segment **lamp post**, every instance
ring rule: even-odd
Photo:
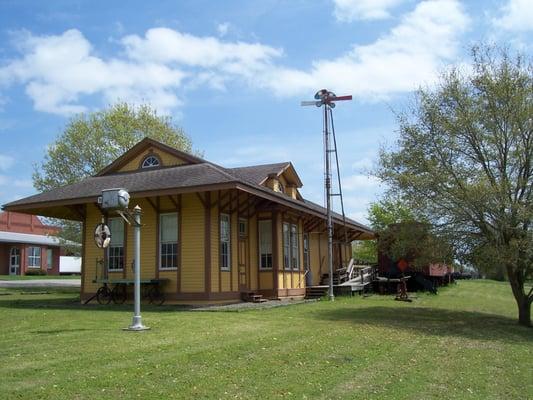
[[[128,327],[123,329],[130,331],[142,331],[150,329],[150,328],[142,324],[142,320],[140,302],[140,250],[140,237],[141,219],[142,209],[137,204],[133,209],[132,215],[134,231],[134,314],[132,320],[132,324]]]

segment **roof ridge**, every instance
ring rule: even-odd
[[[292,163],[289,161],[282,161],[284,162],[269,163],[261,164],[257,164],[245,166],[236,167],[226,168],[228,169],[232,169],[245,168],[249,168],[262,167],[278,165],[286,165]]]

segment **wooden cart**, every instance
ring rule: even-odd
[[[116,304],[123,304],[127,298],[127,287],[134,284],[134,279],[115,279],[102,278],[93,280],[93,283],[98,283],[103,285],[97,290],[96,297],[99,304],[108,304],[112,301]],[[148,299],[149,303],[158,305],[162,305],[166,299],[162,288],[170,279],[141,279],[141,295],[142,299]]]

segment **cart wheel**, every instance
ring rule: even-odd
[[[122,304],[126,301],[127,295],[126,286],[124,285],[116,285],[113,289],[111,293],[113,302],[116,304]]]
[[[103,286],[98,289],[98,290],[96,295],[98,303],[104,305],[106,305],[110,303],[112,296],[111,292],[107,286]]]
[[[150,304],[161,305],[164,303],[165,299],[164,293],[160,290],[158,286],[153,286],[148,293],[149,297]]]

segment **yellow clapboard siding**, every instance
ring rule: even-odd
[[[219,226],[219,210],[217,205],[211,209],[211,292],[219,292],[219,232],[218,234]]]
[[[204,232],[205,226],[205,214],[203,206],[196,194],[184,194],[182,197],[181,219],[182,225],[181,230],[182,234],[181,243],[182,256],[181,257],[181,292],[204,292],[205,288],[205,251],[204,253],[205,236]]]
[[[97,247],[94,241],[94,230],[97,224],[101,223],[101,214],[97,207],[89,203],[86,210],[86,221],[84,225],[85,232],[84,255],[84,274],[84,293],[95,293],[100,286],[100,285],[92,282],[96,276],[97,260],[101,260],[104,256],[104,250]],[[98,275],[101,276],[102,272],[102,268],[98,265]]]
[[[265,289],[273,289],[273,275],[271,271],[266,271],[268,272],[261,272],[259,273],[260,277],[260,289],[264,290]]]
[[[180,159],[174,155],[163,151],[159,149],[149,148],[138,155],[132,159],[118,170],[122,172],[127,171],[131,171],[139,169],[144,158],[149,155],[153,155],[157,156],[160,160],[162,166],[174,166],[188,163],[184,160]]]
[[[250,263],[249,268],[250,278],[249,276],[250,288],[252,290],[257,290],[257,284],[259,264],[258,250],[257,235],[257,219],[255,216],[250,219],[248,224],[249,234],[249,243],[250,253],[249,257]]]
[[[231,214],[231,268],[231,282],[230,291],[238,291],[238,216],[237,211]]]

